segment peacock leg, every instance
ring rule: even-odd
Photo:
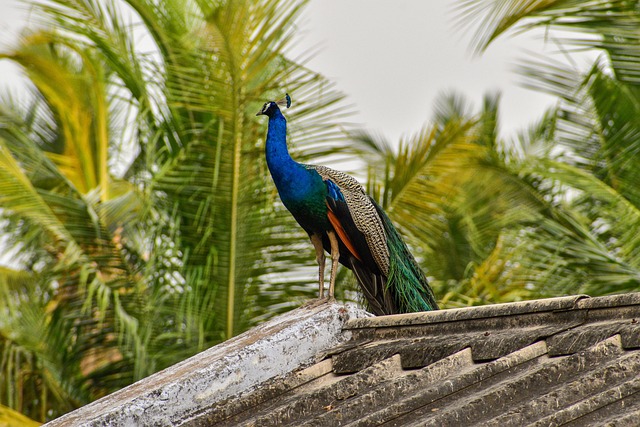
[[[330,242],[331,250],[332,267],[330,276],[329,299],[334,299],[334,294],[335,283],[337,272],[338,264],[340,256],[339,250],[339,246],[337,237],[334,231],[326,231]]]
[[[321,236],[318,234],[311,234],[310,238],[316,252],[316,258],[319,268],[319,297],[320,299],[324,298],[324,281],[325,259],[325,254],[324,250]]]

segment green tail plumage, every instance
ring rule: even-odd
[[[438,309],[435,297],[422,270],[417,263],[395,227],[379,205],[372,200],[379,215],[382,220],[387,238],[387,243],[389,250],[389,272],[386,285],[386,290],[391,293],[394,302],[399,313],[418,312]]]

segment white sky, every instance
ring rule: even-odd
[[[520,88],[514,68],[519,59],[526,57],[524,49],[539,52],[546,46],[541,36],[527,35],[500,39],[481,56],[472,55],[470,44],[472,29],[464,30],[454,25],[456,1],[394,0],[312,0],[303,18],[304,46],[320,46],[320,52],[309,64],[310,68],[323,74],[338,83],[338,88],[349,96],[359,112],[355,119],[367,129],[386,136],[396,142],[400,136],[417,132],[431,116],[435,98],[443,92],[458,91],[465,95],[479,108],[483,95],[489,91],[500,91],[502,95],[502,125],[504,130],[510,133],[531,123],[540,117],[545,109],[555,103],[552,97]]]
[[[502,128],[508,135],[540,118],[543,111],[555,101],[551,97],[520,88],[514,68],[519,59],[526,57],[525,49],[536,52],[549,50],[542,37],[529,34],[499,39],[483,56],[473,56],[470,50],[471,29],[465,31],[454,27],[454,7],[458,1],[393,0],[311,0],[300,23],[302,37],[293,52],[301,52],[314,48],[319,53],[307,64],[310,68],[323,74],[337,83],[357,112],[352,120],[367,130],[381,134],[395,142],[403,135],[417,132],[431,116],[435,99],[439,93],[455,90],[464,94],[478,106],[483,95],[489,91],[500,91],[502,95]],[[17,0],[0,0],[0,46],[10,42],[27,21],[26,7]],[[16,85],[16,68],[4,61],[0,61],[0,90]]]

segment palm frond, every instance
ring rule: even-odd
[[[8,427],[36,427],[42,424],[29,418],[21,414],[21,413],[3,405],[0,405],[0,425]]]

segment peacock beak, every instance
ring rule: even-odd
[[[268,102],[266,103],[265,103],[261,109],[256,115],[257,116],[262,115],[266,115],[266,112],[268,108],[269,104]]]

